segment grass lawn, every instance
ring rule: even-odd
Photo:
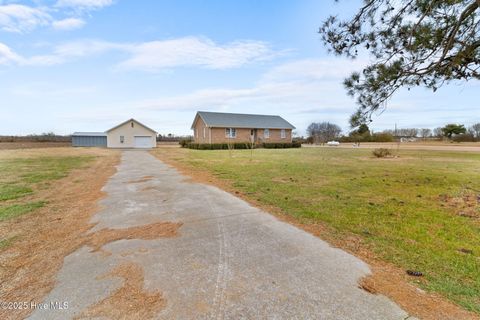
[[[377,256],[402,268],[423,271],[425,281],[421,284],[425,289],[439,293],[469,310],[480,313],[480,154],[471,152],[401,150],[397,159],[376,159],[371,157],[371,150],[359,149],[312,148],[277,150],[258,149],[254,151],[252,160],[249,150],[235,150],[231,158],[228,151],[203,151],[169,148],[154,151],[190,167],[210,172],[250,198],[263,204],[274,206],[305,223],[323,222],[331,231],[330,237],[340,238],[353,235],[359,237]]]
[[[12,158],[0,159],[0,221],[8,220],[33,211],[38,208],[43,207],[48,199],[38,199],[36,192],[47,189],[51,182],[67,176],[72,169],[81,167],[94,158],[91,156],[51,156],[47,157],[43,156],[35,157],[29,157],[21,158]],[[0,248],[12,242],[4,239],[0,243]]]

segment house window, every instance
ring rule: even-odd
[[[284,139],[286,138],[286,130],[285,129],[281,129],[281,138]]]
[[[131,126],[133,129],[134,125],[134,124],[135,123],[131,122]]]
[[[206,136],[206,129],[204,126],[203,131],[203,137],[205,140]]]
[[[264,138],[267,139],[271,136],[270,135],[269,129],[264,129]]]
[[[225,136],[228,138],[236,138],[236,129],[234,128],[225,128]]]
[[[120,136],[120,143],[124,143],[124,136]]]

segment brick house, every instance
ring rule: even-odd
[[[271,115],[242,114],[210,112],[199,111],[196,115],[191,127],[194,132],[194,143],[210,143],[243,142],[267,143],[272,142],[277,142],[292,143],[292,130],[296,128],[280,116]]]

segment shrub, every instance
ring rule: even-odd
[[[188,144],[192,142],[192,140],[190,139],[183,139],[179,141],[180,146],[184,148],[185,146],[186,148]]]
[[[378,158],[382,158],[391,156],[392,154],[390,150],[385,148],[376,148],[378,149],[374,149],[372,152],[373,155]]]
[[[284,148],[299,148],[301,147],[301,143],[297,142],[294,142],[290,143],[264,143],[262,144],[263,148],[279,149]]]
[[[299,137],[293,137],[292,139],[292,143],[301,143],[299,144],[309,143],[309,140],[310,136],[309,138]],[[313,143],[313,140],[312,141]]]
[[[388,133],[376,133],[371,136],[371,142],[393,142],[394,140],[394,138],[392,134]]]
[[[476,140],[473,134],[467,133],[463,134],[461,134],[453,136],[452,140],[456,142],[475,142]]]
[[[395,140],[392,134],[383,132],[379,133],[375,133],[371,135],[369,131],[368,134],[363,134],[361,135],[357,133],[352,134],[348,136],[344,136],[337,139],[341,142],[392,142]]]
[[[205,143],[188,143],[184,146],[191,149],[202,150],[225,150],[229,149],[229,144],[225,143],[215,143],[211,144]],[[230,144],[233,149],[251,149],[252,145],[249,143],[232,143],[234,144]]]
[[[215,143],[211,144],[205,143],[196,143],[188,142],[181,146],[183,146],[191,149],[200,150],[225,150],[229,149],[229,145],[226,143]],[[301,143],[297,142],[291,143],[264,143],[253,147],[254,148],[258,147],[269,148],[277,148],[275,149],[284,148],[297,148],[301,147]],[[235,143],[231,144],[232,149],[251,149],[253,144],[247,142],[245,143]]]

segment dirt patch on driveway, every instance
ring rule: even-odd
[[[88,319],[100,317],[106,317],[110,319],[153,319],[158,312],[166,306],[166,302],[160,291],[147,292],[144,288],[144,272],[140,265],[133,263],[125,263],[117,267],[110,273],[103,277],[120,277],[124,279],[123,286],[116,290],[113,294],[87,309],[76,319]]]
[[[134,183],[139,183],[146,182],[152,179],[154,177],[152,176],[144,176],[141,178],[136,180],[132,180],[125,183],[133,184]]]
[[[151,240],[167,237],[173,237],[177,235],[177,231],[183,223],[159,222],[153,224],[127,228],[125,229],[102,229],[90,235],[86,240],[85,244],[92,247],[93,251],[99,251],[104,245],[115,241],[132,239]]]
[[[411,283],[411,279],[404,270],[396,267],[377,258],[364,242],[357,237],[343,238],[339,239],[331,229],[320,223],[308,223],[286,214],[277,207],[265,205],[238,191],[228,181],[219,179],[207,171],[193,168],[177,161],[165,152],[161,154],[158,150],[150,153],[190,178],[192,181],[202,183],[214,185],[244,200],[254,206],[273,214],[278,218],[318,237],[328,242],[332,245],[348,252],[361,259],[370,265],[372,272],[371,276],[361,279],[359,287],[373,294],[382,294],[394,301],[408,313],[421,319],[431,320],[446,319],[479,319],[477,315],[467,311],[438,295],[426,292]]]

